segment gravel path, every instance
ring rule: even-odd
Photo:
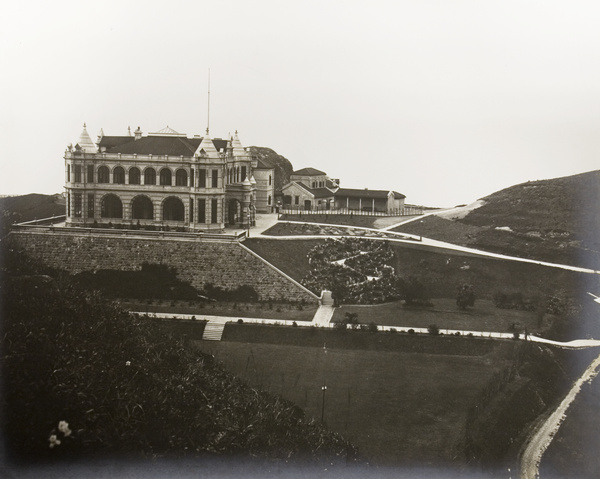
[[[588,367],[580,378],[575,383],[567,395],[558,407],[544,423],[540,425],[532,437],[523,454],[521,460],[521,479],[535,479],[539,478],[539,465],[543,455],[566,416],[567,410],[575,398],[584,383],[591,380],[598,374],[600,366],[600,356],[598,356]],[[573,477],[577,474],[574,472]]]

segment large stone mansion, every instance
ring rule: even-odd
[[[274,169],[252,156],[242,145],[237,133],[228,139],[212,138],[208,135],[189,137],[168,127],[158,132],[143,135],[139,127],[134,133],[122,136],[106,136],[101,132],[96,143],[92,142],[85,125],[77,143],[65,151],[66,221],[68,226],[115,225],[152,227],[161,226],[194,231],[221,230],[227,225],[246,227],[252,224],[255,213],[271,211],[274,198]]]

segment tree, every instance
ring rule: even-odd
[[[402,297],[405,301],[407,305],[430,306],[431,304],[427,288],[417,277],[411,276],[406,280],[400,280],[399,288],[401,291]]]
[[[474,306],[475,300],[475,294],[472,285],[466,283],[462,283],[457,288],[458,292],[457,294],[456,303],[460,310],[464,310],[468,307]]]

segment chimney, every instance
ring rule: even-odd
[[[142,132],[139,126],[138,127],[134,132],[135,138],[135,140],[138,140],[142,138]]]

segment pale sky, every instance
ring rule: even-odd
[[[0,194],[55,193],[64,191],[64,148],[77,140],[85,121],[94,140],[102,127],[106,135],[126,134],[128,126],[154,132],[167,126],[190,135],[204,133],[207,120],[207,71],[211,71],[210,129],[212,137],[225,137],[237,130],[244,146],[268,146],[290,160],[296,169],[311,166],[325,171],[347,188],[393,189],[407,195],[407,203],[444,206],[468,203],[495,191],[525,181],[569,175],[600,168],[600,1],[457,0],[333,1],[111,1],[0,2],[0,150],[2,154]]]

